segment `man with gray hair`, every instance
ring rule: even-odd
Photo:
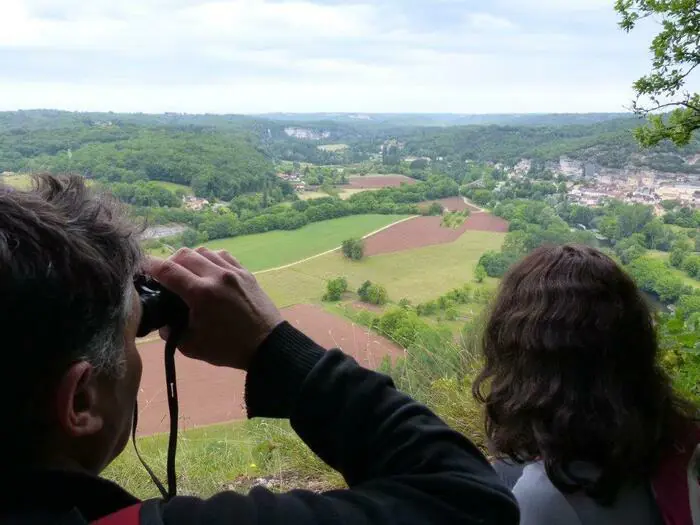
[[[89,192],[81,177],[42,176],[31,192],[0,187],[0,329],[3,336],[0,394],[4,419],[0,439],[5,487],[0,495],[1,523],[252,524],[516,524],[519,516],[513,499],[478,450],[426,408],[395,389],[389,377],[365,369],[338,350],[325,351],[286,322],[253,277],[229,253],[205,250],[182,250],[166,261],[143,259],[135,232],[113,199]],[[349,488],[320,494],[303,491],[275,494],[258,487],[246,495],[226,491],[207,499],[180,496],[144,503],[98,475],[124,449],[129,437],[142,366],[135,342],[142,309],[133,278],[145,271],[188,304],[189,326],[178,348],[184,355],[210,363],[247,371],[246,402],[249,417],[289,418],[297,434],[327,463],[342,473]]]

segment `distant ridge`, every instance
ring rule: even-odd
[[[632,117],[631,113],[570,113],[476,114],[424,113],[353,113],[331,112],[300,113],[274,112],[276,113],[252,114],[248,116],[280,121],[299,122],[314,122],[329,121],[339,123],[350,123],[359,125],[363,123],[379,125],[408,126],[443,126],[478,125],[524,125],[528,126],[555,125],[591,124],[624,118]]]

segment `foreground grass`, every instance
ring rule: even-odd
[[[255,479],[266,476],[282,476],[292,471],[296,476],[319,480],[327,487],[343,486],[342,478],[319,460],[296,435],[286,421],[255,420],[216,425],[183,431],[179,434],[177,464],[179,494],[193,494],[206,497],[236,485],[236,479],[244,478]],[[114,481],[136,496],[143,498],[158,497],[159,493],[129,443],[124,452],[104,471],[104,477]],[[139,450],[161,481],[165,482],[165,469],[167,453],[167,434],[138,438]]]
[[[251,271],[258,271],[285,265],[336,248],[345,240],[352,237],[361,237],[405,217],[394,215],[357,215],[310,224],[297,230],[289,231],[276,231],[213,241],[205,244],[209,248],[215,250],[223,249],[228,251],[237,258]]]
[[[482,254],[488,250],[498,250],[503,242],[504,234],[490,232],[468,231],[452,243],[426,247],[370,257],[358,262],[351,262],[338,253],[331,253],[289,268],[259,275],[258,280],[280,308],[302,303],[318,302],[323,294],[326,281],[337,276],[345,276],[348,280],[350,289],[355,290],[366,280],[379,283],[386,287],[390,297],[395,302],[405,297],[414,303],[422,302],[443,294],[453,288],[455,282],[470,282],[473,278],[473,272]],[[486,284],[495,284],[490,279]]]

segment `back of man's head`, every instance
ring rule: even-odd
[[[130,308],[131,283],[140,261],[140,252],[135,232],[113,199],[91,193],[80,176],[57,176],[44,175],[36,178],[34,189],[22,192],[0,185],[0,331],[2,335],[0,377],[0,412],[3,416],[3,431],[0,435],[0,443],[5,463],[14,461],[16,467],[44,461],[58,418],[54,404],[55,390],[66,370],[75,362],[88,362],[93,374],[118,377],[123,360],[124,328]]]

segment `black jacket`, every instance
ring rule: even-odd
[[[516,503],[481,453],[463,436],[449,428],[425,407],[396,390],[388,377],[362,368],[351,358],[337,350],[325,351],[285,322],[273,332],[261,347],[248,373],[246,388],[246,399],[249,417],[290,418],[293,428],[312,450],[343,475],[350,489],[317,494],[301,490],[278,495],[262,488],[253,488],[247,496],[232,492],[222,492],[208,499],[180,496],[160,505],[161,522],[168,525],[191,524],[225,525],[266,524],[421,524],[517,524],[519,518]],[[59,472],[31,472],[24,479],[6,480],[1,495],[0,515],[2,523],[59,523],[61,514],[79,511],[88,522],[137,502],[135,498],[111,482],[79,473]]]

